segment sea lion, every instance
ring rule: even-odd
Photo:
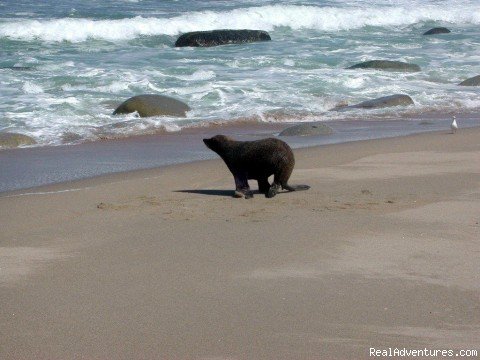
[[[209,139],[202,139],[207,147],[217,153],[225,162],[234,177],[236,189],[234,197],[239,197],[252,198],[253,194],[249,187],[248,180],[251,179],[257,180],[260,193],[261,192],[268,198],[274,197],[278,192],[280,188],[290,191],[306,190],[310,188],[308,185],[301,185],[291,186],[287,183],[293,170],[295,162],[293,153],[288,144],[278,139],[270,138],[253,141],[237,141],[224,135],[217,135]],[[268,176],[274,175],[273,184],[269,185]]]

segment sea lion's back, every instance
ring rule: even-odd
[[[288,144],[278,139],[272,138],[244,142],[242,148],[242,162],[251,174],[264,174],[268,173],[270,175],[276,173],[281,168],[293,168],[295,162],[293,152]]]
[[[292,163],[292,168],[294,163],[294,157],[293,152],[289,145],[285,142],[281,140],[274,138],[269,138],[265,139],[264,138],[266,151],[268,151],[270,155],[272,160],[276,162],[281,161]]]

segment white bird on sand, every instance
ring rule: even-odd
[[[456,117],[454,116],[453,115],[453,120],[450,127],[451,127],[452,133],[454,134],[458,130],[458,126],[456,121]]]

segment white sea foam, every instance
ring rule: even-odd
[[[478,32],[480,3],[476,0],[442,0],[442,7],[432,0],[364,0],[360,2],[340,2],[337,7],[279,5],[250,7],[244,2],[236,10],[220,11],[225,6],[214,6],[215,11],[181,13],[175,7],[170,14],[114,20],[40,18],[36,20],[0,19],[0,42],[7,37],[23,41],[7,45],[16,50],[4,54],[2,64],[25,66],[29,71],[13,71],[7,67],[0,69],[0,97],[4,116],[0,120],[0,128],[23,133],[34,137],[40,145],[93,140],[103,137],[119,137],[163,131],[176,131],[189,125],[246,118],[267,121],[309,121],[342,119],[346,116],[382,118],[403,111],[413,114],[429,111],[444,112],[476,111],[480,106],[477,88],[457,87],[458,82],[478,74]],[[177,35],[181,32],[221,28],[252,28],[269,30],[274,41],[265,48],[245,48],[176,49],[171,46],[174,38],[159,37],[132,43],[124,40],[151,35]],[[192,108],[185,119],[161,117],[141,118],[136,113],[120,116],[112,116],[113,109],[128,97],[145,93],[155,93],[173,97],[185,102]],[[327,111],[343,101],[352,104],[395,93],[407,93],[414,99],[415,106],[405,108],[387,108],[375,111],[331,112]],[[375,71],[353,71],[344,69],[357,62],[381,58],[417,63],[423,69],[418,73],[395,73]],[[452,34],[441,37],[422,37],[421,32],[435,24],[452,28]],[[116,43],[102,44],[86,41],[90,39],[110,40]],[[24,41],[49,42],[25,47]],[[349,29],[361,29],[357,31],[334,32]],[[71,46],[63,41],[80,42]],[[361,28],[372,24],[378,28]],[[309,3],[326,3],[321,0]]]
[[[23,91],[27,94],[39,94],[44,92],[43,88],[39,85],[26,81],[23,85],[22,87]]]
[[[274,5],[243,8],[226,11],[204,11],[192,12],[179,16],[167,18],[148,18],[140,17],[112,20],[99,20],[67,18],[48,20],[17,20],[0,23],[0,37],[22,40],[38,39],[51,42],[65,41],[78,42],[94,39],[113,41],[133,39],[139,36],[162,35],[174,36],[184,32],[227,28],[234,29],[252,28],[271,31],[278,27],[288,27],[294,30],[305,29],[313,29],[323,31],[336,31],[354,29],[370,26],[388,27],[393,26],[405,26],[427,21],[438,21],[464,25],[467,24],[480,25],[480,3],[463,2],[449,6],[428,5],[408,6],[380,6],[370,7],[366,5],[346,8],[287,5]]]
[[[215,72],[211,71],[212,70],[207,71],[199,70],[190,75],[185,75],[177,76],[178,79],[189,81],[194,81],[209,80],[215,77]]]
[[[101,91],[99,92],[104,92],[116,94],[122,91],[129,89],[129,83],[122,81],[116,81],[110,84],[97,87],[96,90]]]
[[[182,128],[178,125],[173,123],[165,123],[163,126],[167,132],[176,132],[181,131]]]
[[[356,78],[350,78],[345,80],[344,86],[349,87],[347,88],[358,89],[364,87],[365,82],[364,78],[360,77]]]

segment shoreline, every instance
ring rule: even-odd
[[[254,199],[233,199],[233,178],[220,159],[112,175],[42,188],[53,193],[0,196],[0,289],[0,320],[5,334],[0,339],[0,357],[12,359],[91,358],[246,359],[369,359],[369,348],[480,349],[480,323],[478,251],[480,200],[480,128],[470,128],[453,135],[445,131],[390,138],[295,149],[296,164],[290,183],[311,185],[311,190],[279,194],[270,200],[255,192]]]
[[[202,127],[186,129],[181,132],[139,136],[117,139],[90,142],[74,145],[48,146],[0,150],[2,163],[0,175],[0,196],[14,191],[33,189],[39,187],[125,172],[144,170],[202,160],[215,159],[216,155],[205,147],[200,139],[222,133],[241,140],[254,140],[264,137],[277,136],[280,131],[296,123],[247,123],[226,124],[210,127]],[[431,118],[428,114],[420,119],[387,119],[383,121],[353,120],[344,120],[325,123],[334,129],[333,135],[300,137],[296,136],[280,137],[294,149],[308,147],[355,141],[396,137],[419,133],[449,130],[450,119],[440,119],[436,113]],[[469,115],[458,115],[457,119],[461,124],[461,129],[480,126],[480,122]]]

